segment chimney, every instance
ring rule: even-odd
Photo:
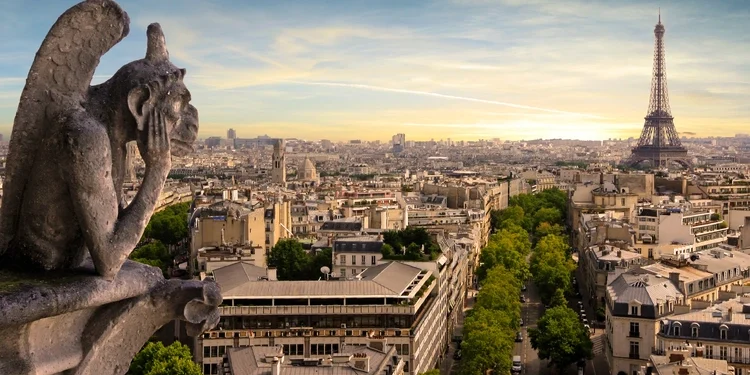
[[[381,352],[386,352],[386,339],[384,338],[373,338],[369,340],[369,344],[368,346],[373,349],[377,350]]]
[[[370,360],[369,356],[365,353],[355,353],[353,356],[353,364],[352,366],[356,369],[369,373],[370,371]]]
[[[616,252],[618,258],[622,258],[622,251],[620,250],[618,250],[617,253]]]
[[[271,375],[281,375],[281,366],[282,360],[278,357],[274,357],[272,361],[272,368]]]
[[[732,321],[733,313],[733,308],[731,307],[729,307],[727,311],[726,321],[730,322]]]
[[[680,273],[678,272],[670,272],[669,275],[669,279],[679,290],[680,286],[680,282],[679,279]]]
[[[277,269],[275,268],[267,268],[267,277],[269,281],[277,281]]]

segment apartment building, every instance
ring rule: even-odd
[[[662,320],[659,324],[656,353],[663,354],[671,348],[681,346],[693,357],[725,361],[733,367],[736,375],[746,375],[750,373],[750,320],[748,316],[750,312],[750,295],[746,294],[741,295],[718,304],[702,309],[677,313]],[[735,294],[750,291],[748,287],[737,286],[733,287]]]
[[[397,355],[395,347],[387,344],[386,338],[373,338],[366,346],[360,345],[345,345],[336,352],[331,353],[322,358],[288,359],[285,353],[290,351],[288,347],[280,346],[252,346],[230,349],[226,355],[220,373],[222,375],[304,375],[312,373],[334,373],[342,375],[403,375],[405,361]],[[329,347],[323,347],[324,352]]]
[[[213,261],[221,262],[228,261],[239,256],[241,261],[249,262],[260,267],[266,267],[266,258],[264,209],[260,206],[248,207],[232,201],[224,200],[212,204],[202,205],[196,208],[191,215],[189,224],[190,248],[192,259],[202,258],[203,264],[202,271],[206,270],[205,264],[211,257]]]
[[[197,339],[194,355],[206,374],[218,374],[228,349],[246,346],[282,346],[285,355],[291,360],[310,358],[326,358],[347,345],[366,345],[373,336],[384,336],[404,361],[404,372],[418,374],[435,367],[445,349],[447,325],[447,293],[439,293],[439,274],[406,264],[391,262],[366,269],[359,280],[303,281],[263,281],[218,269],[214,271],[214,278],[222,286],[223,304],[219,309],[221,316],[219,325],[214,329],[206,332]]]
[[[337,276],[343,278],[351,278],[365,271],[368,267],[372,267],[381,264],[383,256],[381,251],[383,244],[382,236],[350,236],[346,237],[340,237],[334,240],[332,248],[332,262],[333,268],[332,272]]]
[[[734,367],[729,365],[726,360],[710,359],[702,357],[695,357],[691,355],[692,349],[692,345],[688,343],[683,343],[679,346],[672,346],[667,348],[663,353],[665,355],[652,355],[649,362],[649,365],[642,370],[641,374],[664,375],[735,375]]]
[[[637,266],[646,265],[648,260],[623,243],[619,247],[611,244],[592,245],[580,253],[579,264],[582,276],[579,280],[581,292],[586,292],[597,305],[600,303],[604,304],[606,299],[608,280],[615,275],[618,270],[622,272]]]
[[[639,375],[642,368],[648,364],[649,357],[656,346],[656,336],[660,328],[660,321],[665,317],[673,313],[677,307],[684,304],[684,297],[669,278],[643,273],[628,272],[618,276],[607,286],[606,307],[606,329],[605,352],[611,375],[619,375],[623,373],[629,375]]]

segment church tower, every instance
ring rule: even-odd
[[[272,160],[272,182],[286,187],[286,173],[285,150],[285,143],[283,139],[279,139],[275,141],[274,146]]]

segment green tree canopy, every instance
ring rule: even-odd
[[[490,310],[476,306],[466,318],[464,325],[464,338],[461,345],[462,349],[461,374],[484,375],[486,370],[493,369],[498,373],[509,373],[511,365],[511,355],[514,347],[513,336],[514,329],[509,329],[509,317],[500,312]]]
[[[551,208],[543,207],[534,213],[534,228],[538,227],[541,223],[545,223],[554,224],[562,222],[562,212],[555,208]]]
[[[305,251],[299,241],[295,239],[282,239],[275,244],[268,255],[268,265],[277,269],[277,276],[279,280],[303,280],[308,278],[311,261],[310,257]]]
[[[563,291],[567,291],[571,290],[571,274],[575,269],[575,265],[572,260],[568,257],[567,250],[568,246],[565,242],[565,238],[558,236],[550,235],[542,238],[538,243],[530,259],[530,269],[541,298],[544,303],[549,303],[557,289],[563,289]]]
[[[154,214],[151,218],[144,231],[144,238],[156,239],[167,245],[174,245],[187,238],[188,234],[187,223],[187,217],[190,206],[190,203],[179,203],[165,208],[161,211]]]
[[[579,360],[592,358],[592,344],[588,332],[580,322],[575,311],[566,307],[559,306],[547,310],[537,323],[537,328],[529,328],[529,335],[532,347],[537,350],[540,359],[549,359],[551,364],[561,371]]]
[[[567,307],[567,299],[565,298],[565,294],[563,290],[563,289],[558,288],[554,293],[551,299],[550,303],[550,307],[556,307],[558,306]]]
[[[128,375],[202,375],[202,371],[199,365],[192,361],[192,355],[188,347],[176,342],[167,347],[160,342],[150,342],[135,356],[128,371]]]

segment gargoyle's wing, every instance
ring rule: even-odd
[[[46,132],[57,130],[55,125],[63,111],[79,108],[84,101],[100,57],[126,36],[129,31],[129,17],[113,0],[87,0],[76,5],[65,12],[51,28],[36,55],[26,81],[14,122],[6,165],[6,179],[1,210],[0,233],[0,254],[4,253],[16,232],[22,202],[26,199],[46,199],[43,197],[24,197],[29,175]]]

